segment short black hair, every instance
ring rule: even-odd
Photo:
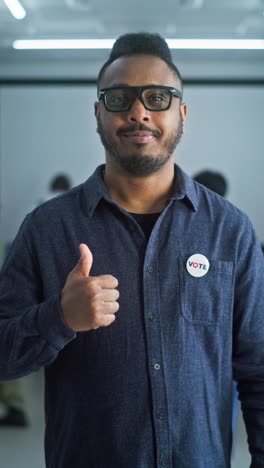
[[[171,53],[167,43],[163,37],[156,33],[140,32],[142,33],[130,33],[122,35],[115,41],[109,57],[100,70],[97,79],[97,87],[99,92],[99,85],[106,68],[113,62],[120,57],[130,55],[139,55],[137,54],[152,55],[158,57],[165,61],[170,68],[174,73],[179,81],[182,89],[182,77],[177,67],[173,63]]]
[[[198,173],[194,176],[193,177],[194,180],[220,195],[225,198],[227,192],[228,186],[227,180],[226,179],[222,173],[208,170],[205,170]]]

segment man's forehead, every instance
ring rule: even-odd
[[[131,86],[140,86],[152,84],[157,84],[171,86],[176,86],[179,82],[173,70],[169,67],[167,63],[160,58],[152,55],[134,54],[136,55],[131,55],[119,57],[106,68],[100,84],[100,88],[118,86],[121,84]]]

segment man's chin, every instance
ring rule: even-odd
[[[139,156],[137,155],[125,155],[109,154],[110,158],[121,170],[130,175],[136,177],[147,177],[159,171],[167,162],[171,156],[160,155],[158,156],[143,154]]]

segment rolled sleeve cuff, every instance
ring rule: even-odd
[[[38,312],[38,326],[41,337],[45,339],[50,345],[59,350],[63,348],[67,343],[71,341],[76,337],[76,333],[66,325],[62,317],[60,302],[60,294],[56,294],[40,305]]]

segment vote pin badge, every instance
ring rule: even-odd
[[[186,264],[186,267],[189,274],[194,277],[201,277],[207,274],[209,270],[210,266],[208,259],[203,255],[198,253],[189,257]]]

